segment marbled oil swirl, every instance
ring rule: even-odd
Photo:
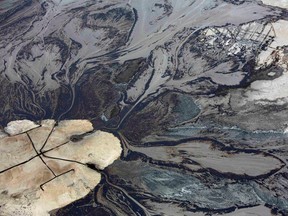
[[[287,82],[288,43],[285,39],[285,24],[287,29],[288,9],[263,4],[260,0],[90,0],[1,0],[0,5],[0,121],[3,128],[10,120],[21,119],[39,120],[52,118],[58,121],[65,119],[89,119],[96,129],[111,132],[121,140],[123,151],[122,157],[103,171],[101,183],[86,197],[58,210],[53,211],[50,215],[112,215],[165,215],[178,216],[228,214],[235,211],[266,211],[271,215],[288,215],[288,175],[286,163],[288,158],[287,115]]]

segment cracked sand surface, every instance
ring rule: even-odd
[[[32,121],[11,122],[6,129],[6,131],[13,131],[12,136],[6,136],[0,140],[1,157],[0,190],[0,215],[49,215],[48,212],[54,209],[62,207],[74,201],[83,197],[91,191],[100,181],[101,177],[100,173],[88,167],[87,163],[95,165],[98,169],[103,169],[109,165],[120,156],[122,150],[119,140],[111,134],[100,131],[92,132],[87,135],[85,133],[92,131],[93,127],[89,121],[85,120],[69,120],[60,122],[56,127],[54,120],[43,120],[38,128],[27,131],[27,125],[34,125]],[[70,140],[71,135],[84,135],[76,139]]]

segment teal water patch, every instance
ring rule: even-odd
[[[205,184],[199,179],[190,175],[185,175],[176,172],[161,170],[152,170],[143,173],[142,180],[142,184],[146,186],[149,191],[153,192],[153,194],[164,198],[188,201],[193,204],[194,204],[201,208],[216,209],[214,210],[228,208],[235,206],[245,206],[254,205],[262,203],[261,199],[257,195],[254,190],[253,186],[248,183],[241,183],[227,184],[219,182],[210,185]]]
[[[155,196],[166,199],[183,202],[187,201],[193,205],[197,205],[198,207],[213,210],[218,210],[225,209],[237,206],[242,207],[252,206],[267,203],[285,211],[288,211],[288,201],[274,197],[271,192],[262,188],[253,180],[245,180],[245,178],[236,181],[223,178],[219,176],[199,176],[181,171],[164,169],[139,160],[135,161],[123,161],[119,160],[114,162],[112,166],[108,169],[110,175],[114,176],[114,180],[118,178],[117,182],[125,182],[133,188],[137,188],[141,193],[146,192]]]
[[[266,142],[270,140],[284,139],[288,139],[288,134],[276,131],[259,131],[251,132],[240,129],[236,127],[221,127],[215,126],[187,125],[188,126],[177,127],[168,129],[165,135],[170,136],[175,136],[183,138],[189,138],[195,136],[195,137],[199,136],[199,137],[203,136],[203,132],[204,132],[209,135],[209,132],[212,136],[213,135],[217,134],[218,136],[222,136],[221,135],[227,139],[244,140],[252,140],[255,142],[260,143],[264,141]]]
[[[0,9],[0,14],[3,10],[4,11],[8,10],[14,7],[19,3],[20,3],[24,2],[20,0],[2,0],[1,2]]]
[[[288,211],[288,201],[279,197],[275,197],[267,190],[260,189],[259,185],[253,181],[249,181],[234,183],[229,183],[224,179],[208,183],[205,184],[203,180],[193,176],[166,170],[154,169],[152,168],[143,173],[142,182],[147,188],[150,191],[155,195],[165,198],[187,201],[198,206],[198,207],[202,208],[215,209],[213,210],[228,208],[235,206],[249,206],[268,203],[267,204],[274,206],[284,211]]]
[[[200,109],[194,101],[192,97],[188,95],[182,94],[181,95],[177,95],[177,102],[174,108],[173,107],[173,112],[177,114],[177,122],[181,122],[190,120],[194,118],[199,114],[201,110]]]
[[[254,189],[259,198],[265,202],[271,205],[275,206],[280,209],[288,213],[288,200],[284,199],[285,198],[279,197],[271,196],[270,191],[269,192],[266,188],[264,191],[263,187],[261,190],[258,184],[254,183],[253,182],[254,188]]]

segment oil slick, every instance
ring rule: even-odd
[[[31,141],[35,144],[35,151],[45,152],[46,157],[73,160],[96,165],[86,169],[97,174],[88,189],[96,188],[91,192],[86,191],[67,203],[49,209],[51,215],[79,215],[88,213],[98,215],[227,215],[288,215],[287,132],[287,69],[287,6],[284,1],[253,0],[152,0],[148,3],[140,0],[114,0],[110,1],[92,0],[79,1],[69,0],[13,1],[3,0],[0,9],[0,91],[0,122],[4,129],[9,121],[28,119],[39,123],[21,127],[18,135],[16,122],[5,129],[9,136],[3,130],[0,134],[1,140],[15,138],[22,151],[24,159],[13,153],[14,161],[7,163],[5,169],[12,167],[35,156]],[[82,143],[86,139],[93,143],[95,134],[89,134],[93,127],[105,131],[97,134],[106,141],[98,145],[103,149],[108,148],[110,144],[106,133],[113,133],[121,142],[123,150],[120,159],[112,163],[120,153],[120,146],[111,149],[110,153],[101,150],[95,160],[64,155],[73,149],[80,152],[92,150],[78,145],[71,148],[63,143],[71,143],[70,139]],[[78,128],[76,121],[71,131],[63,119],[87,119],[94,124]],[[48,169],[41,161],[39,153],[32,166]],[[44,145],[47,135],[52,141],[60,138],[61,142]],[[61,151],[48,151],[62,144]],[[54,210],[75,200],[79,200],[58,210]],[[42,119],[55,119],[58,125],[51,122]],[[9,194],[4,188],[1,197]],[[83,138],[78,129],[85,130]],[[89,168],[97,169],[101,175]],[[111,156],[110,161],[103,162]]]

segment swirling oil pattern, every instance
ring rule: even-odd
[[[177,0],[0,0],[0,122],[3,127],[11,120],[20,119],[40,120],[45,119],[89,119],[95,128],[111,132],[121,140],[123,151],[121,157],[103,171],[101,183],[87,196],[61,209],[55,210],[49,213],[56,216],[91,215],[107,216],[158,215],[172,216],[231,215],[288,215],[288,173],[287,169],[288,153],[288,40],[288,5],[267,4],[268,0]]]

